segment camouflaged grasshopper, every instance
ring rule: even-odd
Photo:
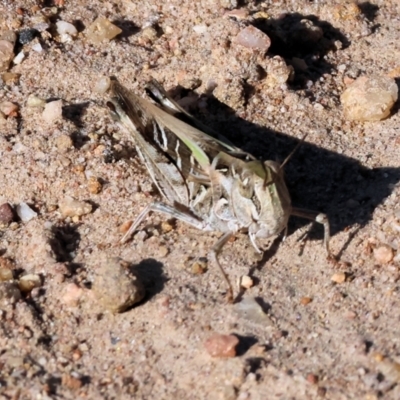
[[[232,300],[233,290],[229,279],[218,260],[218,254],[230,238],[238,231],[247,231],[251,242],[257,252],[260,252],[257,242],[257,238],[267,238],[279,234],[286,229],[290,215],[300,216],[324,224],[324,244],[329,257],[329,223],[325,214],[299,209],[292,207],[288,190],[285,183],[282,164],[272,161],[260,161],[233,145],[227,139],[203,125],[170,98],[158,82],[153,80],[147,86],[147,90],[151,97],[159,103],[162,108],[149,101],[135,95],[122,86],[115,78],[111,78],[110,92],[111,96],[107,104],[113,116],[130,134],[138,154],[165,201],[150,203],[140,214],[122,239],[124,243],[134,232],[149,212],[154,211],[163,213],[189,224],[203,231],[219,231],[224,233],[213,247],[210,253],[212,260],[219,268],[228,286],[228,298]]]

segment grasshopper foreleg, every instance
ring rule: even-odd
[[[313,211],[304,209],[296,208],[292,208],[291,215],[300,217],[314,221],[323,225],[324,229],[324,246],[328,256],[328,258],[333,258],[332,254],[331,254],[329,246],[330,240],[330,227],[329,220],[326,214]]]
[[[227,232],[218,240],[212,248],[210,252],[210,259],[211,257],[213,263],[218,267],[223,277],[226,282],[228,287],[227,298],[228,302],[232,302],[233,300],[233,289],[230,281],[228,276],[221,265],[218,260],[218,255],[220,251],[221,251],[223,247],[229,240],[232,236],[234,232]]]

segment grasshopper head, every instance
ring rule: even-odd
[[[285,183],[283,171],[280,167],[279,163],[272,161],[267,161],[263,163],[252,161],[247,164],[253,163],[255,166],[249,165],[253,171],[254,180],[253,182],[254,192],[252,197],[256,212],[253,216],[253,221],[248,229],[250,238],[254,247],[258,250],[255,240],[257,238],[268,238],[278,234],[286,227],[291,210],[291,202],[289,193]]]

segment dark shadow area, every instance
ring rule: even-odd
[[[73,123],[78,127],[82,127],[83,126],[82,119],[83,115],[90,104],[90,102],[85,102],[83,103],[72,104],[65,106],[62,107],[62,114],[63,118],[69,120]]]
[[[64,224],[66,225],[54,226],[52,228],[52,232],[53,236],[50,242],[51,247],[55,254],[57,258],[57,262],[65,262],[70,263],[74,258],[72,254],[78,249],[81,237],[78,231],[78,225],[74,224]]]
[[[237,356],[241,356],[245,354],[250,348],[251,347],[258,342],[258,339],[254,336],[245,336],[234,333],[234,337],[235,336],[239,339],[239,343],[236,347],[236,352]]]
[[[379,6],[370,2],[362,2],[364,3],[359,3],[357,4],[359,8],[365,17],[371,22],[373,22],[377,16],[379,10]]]
[[[164,289],[164,286],[168,279],[163,272],[163,264],[155,259],[150,258],[142,261],[138,264],[136,264],[130,267],[130,271],[137,276],[142,281],[144,286],[146,290],[146,296],[138,305],[145,303],[149,300],[154,296],[159,293]]]
[[[292,206],[326,213],[330,219],[332,237],[346,228],[357,225],[363,227],[370,221],[375,208],[385,200],[391,193],[394,187],[400,180],[400,168],[396,167],[368,168],[355,159],[321,148],[305,141],[293,156],[285,167],[286,182],[292,199]],[[244,120],[236,115],[233,110],[213,97],[209,97],[207,110],[212,110],[212,114],[202,115],[194,115],[203,123],[226,137],[237,146],[250,153],[262,160],[271,160],[282,162],[300,141],[288,135]],[[289,221],[289,234],[311,222],[297,217],[292,217]],[[307,238],[323,240],[323,227],[319,224],[315,224]],[[266,257],[271,257],[277,250],[279,243],[279,238],[270,247],[258,265],[262,265]]]
[[[266,367],[268,364],[268,363],[264,358],[260,357],[253,357],[246,359],[246,363],[250,372],[256,374],[258,373],[256,372],[262,368],[262,367]]]
[[[316,82],[324,73],[329,73],[334,69],[333,65],[324,60],[324,57],[328,52],[337,50],[335,42],[340,41],[342,48],[348,47],[351,43],[337,28],[313,15],[304,15],[297,13],[283,14],[279,19],[267,18],[260,18],[253,21],[254,26],[267,34],[271,40],[271,45],[268,52],[271,55],[278,55],[284,58],[287,64],[292,65],[296,71],[294,80],[290,83],[293,88],[304,88],[306,82],[310,80]],[[305,62],[306,68],[303,67]]]
[[[116,20],[111,22],[123,31],[118,35],[118,39],[124,39],[129,38],[129,37],[134,35],[140,31],[140,27],[139,27],[131,21],[127,20]]]

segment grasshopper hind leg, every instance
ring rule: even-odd
[[[121,239],[120,242],[125,243],[129,240],[138,227],[150,212],[159,212],[182,221],[191,225],[200,230],[204,230],[204,222],[189,213],[164,203],[160,202],[153,202],[146,207],[138,216],[129,229]],[[218,260],[218,254],[229,240],[233,234],[233,232],[227,232],[222,236],[212,248],[210,252],[210,257],[212,261],[219,269],[228,287],[227,296],[227,300],[232,303],[233,300],[233,289],[228,276],[221,265]]]
[[[210,252],[210,257],[212,261],[219,269],[226,283],[228,288],[227,295],[227,301],[231,304],[233,301],[233,288],[228,276],[219,262],[218,257],[219,252],[221,251],[223,247],[229,240],[232,236],[234,232],[227,232],[215,243]]]
[[[147,215],[151,212],[159,212],[180,220],[191,225],[200,230],[204,230],[204,225],[203,221],[197,218],[193,215],[185,211],[169,205],[162,202],[153,202],[146,207],[138,216],[127,232],[125,234],[120,241],[123,243],[127,242]]]

